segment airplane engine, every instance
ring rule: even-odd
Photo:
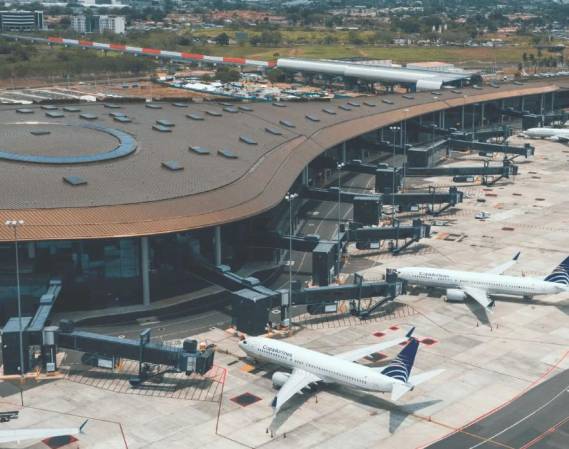
[[[446,300],[450,302],[464,302],[467,298],[467,297],[466,293],[458,289],[447,289],[446,294]]]
[[[283,372],[277,371],[272,375],[272,379],[273,387],[275,388],[279,388],[283,386],[285,382],[289,379],[290,375],[291,374]]]

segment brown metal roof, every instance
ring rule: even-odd
[[[92,164],[58,166],[0,161],[0,175],[5,190],[0,200],[0,220],[21,219],[26,222],[18,234],[24,240],[77,239],[151,235],[213,226],[256,215],[279,203],[296,177],[308,163],[326,149],[359,135],[404,119],[467,104],[558,91],[558,86],[543,83],[519,86],[505,84],[499,89],[461,89],[461,93],[446,91],[438,99],[429,93],[417,93],[412,101],[393,94],[393,105],[382,103],[382,97],[364,99],[376,103],[376,107],[365,106],[362,99],[355,100],[362,105],[348,111],[338,108],[349,100],[335,100],[331,102],[288,103],[287,107],[279,108],[267,103],[251,105],[253,112],[225,113],[222,106],[213,104],[193,104],[188,108],[179,108],[165,103],[159,111],[139,104],[125,105],[119,110],[134,120],[128,124],[115,123],[108,114],[114,111],[99,105],[81,105],[82,112],[98,114],[97,124],[124,130],[135,137],[138,147],[136,153],[119,160]],[[21,123],[12,127],[20,134],[11,140],[18,147],[11,150],[0,145],[3,150],[37,154],[40,146],[42,154],[81,154],[109,146],[107,134],[100,140],[90,129],[87,135],[93,146],[83,140],[78,114],[66,113],[63,119],[49,119],[38,108],[33,116],[16,114],[14,107],[0,109],[0,134],[10,132],[6,124]],[[64,123],[72,127],[53,127],[54,130],[72,129],[66,141],[57,131],[53,142],[48,136],[30,136],[25,122]],[[76,175],[88,181],[86,186],[72,187],[62,182],[62,176]],[[151,129],[158,119],[176,124],[168,134]],[[184,171],[172,172],[163,168],[161,162],[174,159],[184,166]],[[217,149],[231,149],[239,159],[227,159],[217,155]],[[189,145],[210,148],[210,155],[200,155],[188,150]],[[14,238],[8,228],[0,226],[0,241]],[[205,121],[194,121],[185,116],[192,113],[204,115]],[[278,128],[284,135],[277,136],[267,132],[265,127]],[[223,117],[208,115],[208,110],[222,111]],[[324,113],[322,108],[335,109],[336,115]],[[305,115],[316,117],[321,121],[308,120]],[[294,128],[284,126],[282,122],[292,124]]]

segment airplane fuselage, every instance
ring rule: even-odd
[[[239,345],[252,359],[276,364],[291,369],[297,368],[315,375],[327,383],[338,383],[352,388],[371,391],[390,392],[396,380],[382,374],[378,370],[332,356],[280,341],[259,337],[248,337],[245,344]]]
[[[531,128],[524,131],[525,135],[531,138],[549,138],[556,137],[569,138],[569,129],[552,128],[545,127],[541,128]]]
[[[398,277],[414,285],[453,289],[459,289],[467,287],[471,287],[486,291],[489,295],[506,295],[530,297],[537,295],[544,295],[555,294],[566,291],[563,285],[552,282],[544,281],[540,279],[472,272],[421,267],[398,268]]]

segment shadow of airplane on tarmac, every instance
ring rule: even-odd
[[[285,407],[282,408],[277,415],[274,415],[267,431],[273,436],[300,407],[307,401],[310,396],[315,396],[317,403],[318,399],[317,395],[319,391],[325,391],[335,396],[340,396],[344,399],[372,408],[389,412],[389,432],[394,433],[409,415],[413,415],[418,411],[440,402],[440,399],[408,404],[397,404],[368,392],[349,388],[336,384],[322,384],[315,388],[305,389],[302,394],[297,395],[290,400]],[[307,390],[311,391],[308,394],[304,393]]]

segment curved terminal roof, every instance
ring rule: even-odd
[[[65,110],[63,105],[57,105],[57,110],[35,107],[18,108],[13,106],[0,107],[0,151],[25,156],[17,160],[0,159],[0,177],[4,191],[0,199],[0,220],[20,219],[26,222],[18,232],[23,240],[79,239],[151,235],[213,226],[254,216],[278,204],[301,171],[311,160],[330,147],[367,132],[408,118],[463,105],[519,96],[555,92],[559,87],[549,84],[511,85],[498,88],[465,89],[436,96],[429,93],[417,94],[411,99],[398,95],[389,96],[393,104],[382,102],[386,97],[371,97],[359,100],[336,100],[329,102],[285,103],[278,106],[269,103],[239,104],[210,103],[174,104],[168,103],[105,105],[101,104],[83,104]],[[109,159],[104,155],[125,145],[134,152]],[[75,163],[54,164],[45,162],[50,157],[78,159]],[[3,225],[0,229],[0,240],[12,240],[13,234]]]
[[[368,80],[376,82],[384,82],[416,85],[417,89],[422,90],[429,90],[440,89],[443,84],[469,79],[474,75],[470,73],[458,73],[384,66],[359,64],[351,62],[346,62],[289,58],[279,58],[277,61],[277,67],[284,70],[325,74],[327,75],[348,77]]]

